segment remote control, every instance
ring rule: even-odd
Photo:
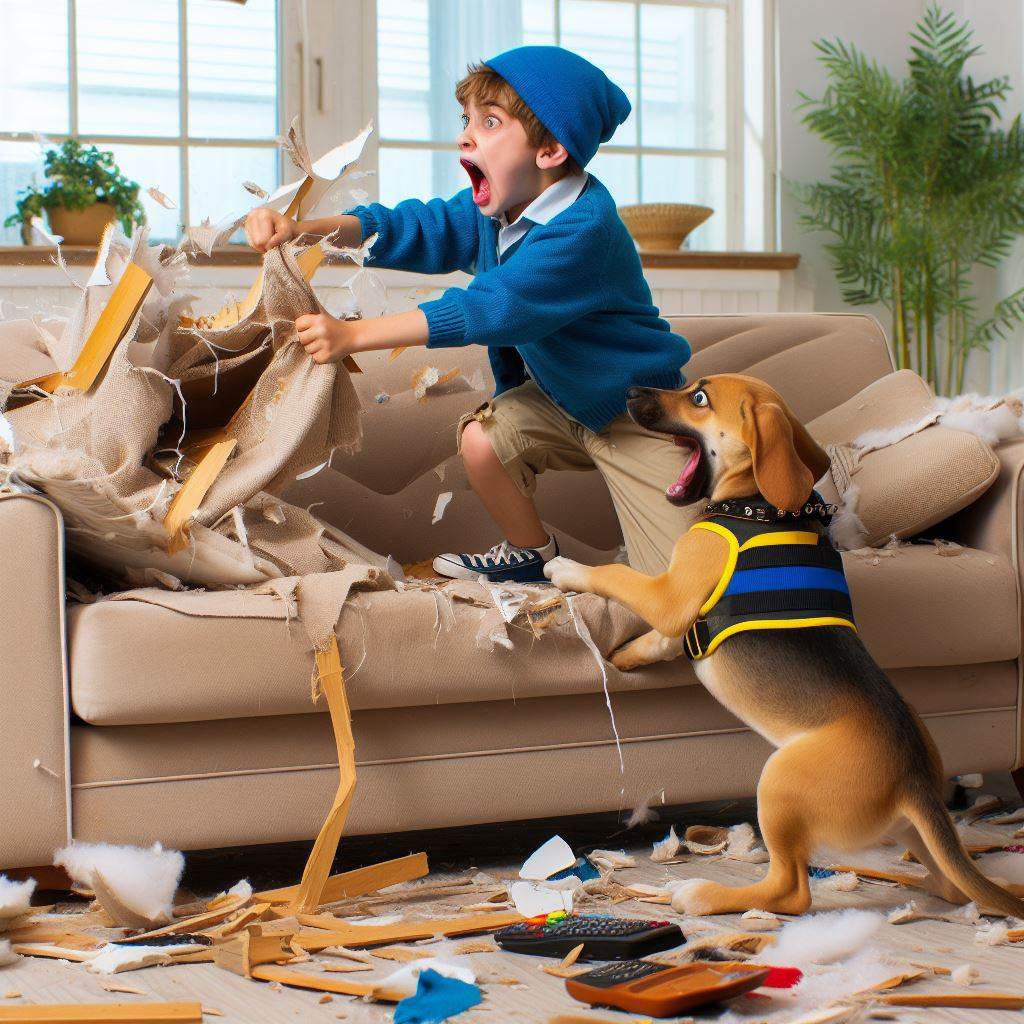
[[[610,963],[565,981],[567,990],[574,999],[596,1006],[611,1007],[657,1017],[673,1016],[693,1008],[735,997],[760,986],[769,975],[769,968],[737,963],[692,963],[674,966],[641,960],[622,963]]]
[[[556,913],[501,929],[494,934],[495,941],[506,951],[544,956],[563,957],[581,943],[585,946],[578,958],[584,960],[629,960],[682,945],[685,939],[679,926],[666,921],[616,918],[611,916]]]

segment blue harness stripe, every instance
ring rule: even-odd
[[[833,589],[848,594],[849,592],[844,574],[839,571],[820,567],[802,566],[784,566],[735,571],[722,596],[772,590],[804,589],[808,588],[823,589]]]

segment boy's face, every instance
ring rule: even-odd
[[[549,184],[542,172],[563,163],[567,154],[561,145],[539,148],[530,146],[524,126],[498,104],[486,104],[480,107],[471,102],[462,115],[464,127],[457,140],[461,162],[469,175],[473,188],[473,201],[486,216],[496,216],[507,210],[510,221]]]

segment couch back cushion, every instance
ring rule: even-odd
[[[455,430],[459,417],[489,398],[493,386],[485,349],[477,347],[408,350],[393,358],[387,351],[358,357],[364,372],[354,381],[364,405],[364,446],[356,455],[336,454],[329,468],[292,486],[284,497],[302,507],[316,503],[315,513],[373,549],[404,562],[416,561],[446,550],[482,550],[501,539],[466,480],[456,449]],[[689,340],[693,355],[683,371],[689,381],[702,374],[743,371],[765,380],[780,392],[800,419],[808,421],[830,410],[894,368],[885,335],[877,321],[866,315],[784,314],[676,316],[667,318],[675,331]],[[542,474],[537,499],[543,520],[558,533],[563,552],[590,563],[611,557],[622,540],[608,492],[597,472]],[[430,367],[442,378],[457,369],[456,376],[418,396],[413,388]],[[440,523],[430,524],[437,497],[447,490],[454,494]]]

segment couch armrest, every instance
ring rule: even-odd
[[[66,665],[63,520],[57,508],[46,497],[28,494],[0,494],[0,729],[0,869],[51,864],[54,851],[67,843],[71,832],[68,699]]]
[[[1024,591],[1024,475],[1024,438],[999,445],[995,450],[1000,463],[1000,469],[996,481],[980,498],[931,532],[971,547],[1005,557],[1013,568],[1017,579],[1017,605],[1018,643],[1024,643],[1021,634],[1024,629],[1024,607],[1021,596]],[[1024,676],[1022,672],[1022,656],[1018,652],[1018,731],[1014,767],[1020,767],[1024,762]]]
[[[1022,504],[1024,497],[1022,474],[1024,470],[1024,438],[999,445],[995,450],[1000,464],[1000,469],[996,480],[983,495],[966,508],[930,532],[970,547],[1002,555],[1008,559],[1020,578],[1022,570]]]

